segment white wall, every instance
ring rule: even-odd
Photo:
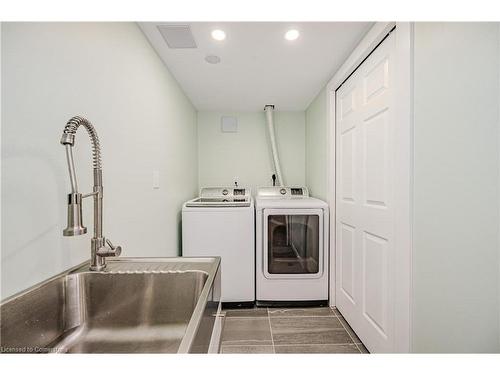
[[[326,88],[323,88],[318,94],[306,110],[306,183],[312,196],[326,201],[328,193],[327,190],[328,177],[327,172],[327,96]]]
[[[92,232],[92,201],[85,201],[85,223],[89,231],[86,236],[63,238],[62,231],[66,223],[66,194],[70,191],[64,149],[59,143],[62,130],[67,120],[74,115],[83,115],[94,123],[101,141],[103,162],[104,190],[104,233],[116,244],[123,245],[123,256],[176,256],[179,249],[180,208],[183,201],[193,196],[197,190],[197,144],[196,111],[134,23],[3,23],[2,28],[2,217],[1,265],[2,299],[89,258]],[[76,164],[81,192],[88,192],[91,188],[91,162],[90,143],[83,128],[78,131],[75,149]],[[160,171],[160,190],[152,190],[152,170]]]
[[[246,186],[251,188],[254,194],[259,187],[272,185],[271,176],[273,172],[272,159],[265,120],[264,112],[206,112],[200,111],[198,115],[198,131],[199,183],[200,187],[209,186],[232,185],[236,178],[240,186]],[[280,157],[283,176],[286,185],[305,185],[305,112],[283,112],[275,111],[275,126],[278,150]],[[235,116],[238,120],[238,133],[221,133],[221,116]]]
[[[417,23],[415,27],[414,52],[414,228],[413,271],[414,277],[413,350],[419,352],[499,352],[499,189],[499,41],[498,24],[476,23]]]

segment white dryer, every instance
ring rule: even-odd
[[[253,305],[255,300],[255,266],[254,203],[249,189],[237,187],[217,187],[213,188],[201,188],[199,197],[184,203],[182,210],[182,255],[195,257],[204,256],[221,256],[221,301],[225,304],[243,305],[248,303]]]
[[[257,304],[263,306],[296,305],[317,305],[326,304],[328,300],[329,276],[328,268],[329,214],[327,203],[315,198],[309,197],[307,187],[269,187],[259,189],[255,200],[256,220],[256,298]]]

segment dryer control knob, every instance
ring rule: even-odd
[[[222,192],[223,195],[227,195],[228,194],[228,190],[226,189],[225,188]]]
[[[287,194],[286,193],[286,189],[282,188],[281,190],[280,188],[280,193],[283,195]]]

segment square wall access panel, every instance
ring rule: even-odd
[[[230,133],[234,133],[238,132],[238,124],[237,119],[236,117],[226,116],[222,116],[221,119],[221,131],[223,132]]]
[[[188,25],[159,25],[158,29],[161,34],[166,42],[169,48],[177,49],[190,48],[197,48],[197,46],[190,28]]]

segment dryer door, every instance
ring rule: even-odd
[[[324,239],[323,232],[324,228],[323,209],[265,209],[263,215],[264,220],[263,252],[262,257],[265,277],[270,279],[297,278],[320,278],[324,271]]]

